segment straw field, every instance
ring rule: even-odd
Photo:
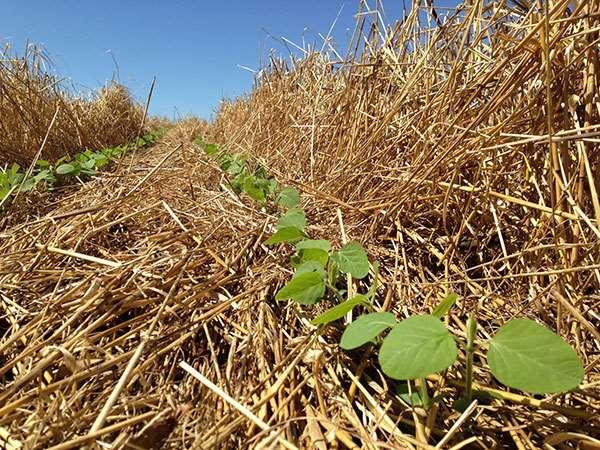
[[[175,126],[155,147],[124,156],[113,172],[102,173],[53,204],[40,197],[42,209],[8,210],[0,225],[0,440],[6,448],[212,448],[522,449],[600,449],[600,202],[598,195],[600,108],[598,93],[600,6],[597,0],[558,1],[538,4],[473,1],[453,11],[414,6],[399,23],[385,24],[383,15],[362,3],[348,55],[329,45],[299,49],[300,57],[270,60],[249,96],[223,103],[212,123],[189,119]],[[486,394],[461,413],[452,406],[464,390],[464,352],[447,371],[427,377],[427,388],[438,400],[428,409],[411,406],[394,381],[380,371],[374,346],[343,352],[338,344],[348,318],[319,328],[309,322],[334,302],[309,307],[273,299],[291,275],[288,247],[263,244],[275,228],[277,210],[228,189],[228,176],[192,141],[199,136],[268,169],[281,185],[294,186],[301,194],[312,239],[329,239],[336,247],[349,240],[360,241],[381,272],[372,308],[399,318],[428,313],[450,292],[458,293],[458,303],[444,319],[449,329],[464,338],[468,314],[475,312],[479,322],[476,343],[482,343],[510,318],[527,317],[547,326],[570,344],[584,365],[584,381],[569,393],[534,395],[506,387],[490,374],[482,351],[475,351],[473,381]],[[366,292],[366,284],[348,279],[348,290]]]
[[[22,55],[17,53],[8,45],[0,49],[0,165],[16,162],[25,167],[30,163],[42,147],[41,158],[52,161],[84,149],[95,149],[119,145],[131,141],[138,133],[142,118],[142,110],[122,85],[116,83],[108,84],[90,97],[78,95],[70,88],[64,79],[60,78],[51,71],[52,63],[48,56],[40,47],[29,44]]]

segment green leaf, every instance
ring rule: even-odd
[[[121,147],[110,147],[101,150],[101,153],[110,159],[116,158],[121,156],[125,151],[126,150]],[[59,164],[57,161],[57,165]]]
[[[94,155],[95,166],[98,168],[101,168],[107,165],[109,162],[108,158],[104,155],[100,153],[98,153]]]
[[[548,329],[529,319],[513,319],[501,327],[496,334],[489,342],[489,348],[487,358],[492,374],[501,382],[507,386],[532,393],[552,393],[563,392],[576,388],[583,380],[584,370],[580,360],[574,350],[560,337]]]
[[[297,190],[292,187],[285,187],[280,193],[277,198],[277,203],[281,206],[285,208],[294,208],[300,204],[300,195]]]
[[[359,318],[348,325],[343,334],[340,343],[340,347],[346,350],[357,348],[377,337],[380,333],[396,324],[395,316],[391,313],[387,312],[377,312],[359,316]]]
[[[307,261],[312,260],[319,261],[324,267],[327,263],[329,258],[329,252],[330,246],[329,241],[325,240],[305,240],[300,242],[295,245],[299,253],[300,257],[302,261]]]
[[[94,169],[96,165],[96,161],[93,159],[89,159],[80,163],[81,168],[84,169],[90,170]]]
[[[452,307],[456,302],[458,296],[456,293],[450,292],[434,309],[431,314],[436,317],[441,318],[449,312]]]
[[[218,153],[219,149],[217,145],[215,144],[204,144],[203,148],[205,153],[210,156],[212,156]]]
[[[408,383],[401,383],[397,386],[396,391],[397,395],[401,398],[408,404],[415,407],[423,406],[423,402],[419,394],[417,387],[412,386],[412,390],[409,390]]]
[[[241,193],[244,189],[245,182],[248,175],[245,171],[243,171],[237,175],[232,179],[231,183],[231,187],[235,193]]]
[[[75,173],[76,169],[76,167],[72,164],[66,163],[58,166],[56,169],[57,174],[62,175],[67,175]]]
[[[18,184],[23,180],[24,174],[20,172],[20,167],[17,163],[13,163],[10,168],[6,171],[5,175],[9,185],[11,187]]]
[[[268,179],[267,183],[266,190],[269,196],[273,195],[276,192],[278,185],[277,181],[274,179]]]
[[[44,169],[35,175],[36,182],[43,181],[48,184],[52,184],[56,182],[56,178],[53,173],[50,169]]]
[[[288,227],[295,227],[303,231],[306,225],[306,221],[305,212],[301,209],[297,208],[293,208],[286,212],[278,221],[277,225],[277,229],[280,229]]]
[[[417,315],[405,319],[392,329],[384,340],[379,353],[379,362],[383,372],[391,378],[404,380],[420,378],[442,371],[454,363],[457,357],[457,347],[453,337],[437,317],[429,315]]]
[[[41,169],[47,169],[50,167],[50,163],[46,160],[40,159],[36,162],[36,166]]]
[[[9,177],[14,177],[18,175],[20,171],[20,167],[19,164],[15,163],[14,162],[8,170],[7,173]]]
[[[243,190],[252,198],[260,203],[264,203],[266,199],[266,194],[264,189],[260,187],[260,186],[255,180],[254,176],[250,175],[245,178],[243,185]]]
[[[291,299],[299,303],[307,305],[315,303],[322,299],[325,293],[325,284],[322,275],[316,272],[307,272],[303,273],[297,274],[275,295],[275,300],[282,300]]]
[[[304,240],[299,242],[295,245],[297,250],[313,249],[317,249],[322,250],[328,252],[330,249],[330,244],[328,240],[312,240]]]
[[[28,192],[32,190],[36,185],[38,180],[34,177],[30,177],[25,180],[21,186],[20,189],[21,192]]]
[[[298,241],[304,238],[305,236],[302,230],[292,226],[293,227],[286,227],[280,229],[268,239],[264,243],[267,245],[272,245],[284,242],[289,243],[293,243]]]
[[[367,255],[361,244],[357,242],[350,242],[342,247],[340,251],[336,252],[332,255],[332,259],[336,262],[342,272],[349,273],[355,278],[359,279],[363,278],[368,274],[369,268],[369,263]]]
[[[305,262],[308,261],[316,261],[320,263],[323,267],[327,264],[329,257],[329,253],[325,251],[318,249],[306,249],[304,250],[300,250],[301,261]]]
[[[315,272],[319,273],[323,278],[325,275],[325,271],[323,266],[317,261],[307,261],[300,264],[296,267],[296,275],[309,272]]]
[[[220,165],[221,169],[234,176],[240,173],[245,170],[245,161],[240,155],[236,154],[231,155],[225,154],[220,161]]]
[[[343,317],[355,307],[363,303],[367,303],[367,297],[361,294],[359,294],[329,309],[320,315],[311,322],[314,325],[319,325],[329,323],[339,319]]]

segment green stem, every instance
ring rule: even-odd
[[[337,288],[327,280],[326,281],[326,286],[332,291],[339,302],[343,302],[344,300]]]
[[[473,363],[475,347],[474,343],[477,330],[477,321],[471,313],[468,319],[466,327],[467,337],[467,341],[465,350],[466,356],[465,385],[466,390],[465,395],[468,404],[470,404],[472,400],[472,385]]]
[[[419,381],[419,389],[421,400],[423,404],[423,407],[427,410],[430,408],[431,402],[428,391],[427,382],[426,378],[420,378]]]

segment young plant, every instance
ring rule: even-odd
[[[566,342],[553,332],[531,320],[520,318],[511,320],[504,324],[488,342],[487,361],[491,372],[497,380],[509,387],[536,394],[567,392],[575,388],[583,381],[584,369],[577,355]],[[374,329],[363,316],[350,324],[344,332],[340,345],[346,349],[358,348],[388,329],[392,329],[383,340],[379,353],[379,363],[384,373],[392,378],[402,380],[423,379],[427,376],[447,369],[456,361],[458,354],[457,340],[442,323],[440,315],[414,315],[397,323],[387,320],[377,328],[378,332],[374,337]],[[477,325],[475,316],[471,315],[467,323],[467,338],[465,347],[466,363],[465,383],[466,389],[465,401],[470,401],[472,397],[472,373]],[[449,308],[445,306],[440,309],[447,312]]]
[[[201,137],[197,137],[194,141],[195,144],[202,148],[207,155],[216,159],[219,163],[220,168],[227,174],[227,182],[233,191],[239,194],[243,192],[256,201],[260,203],[265,203],[267,199],[274,195],[277,189],[277,183],[274,179],[269,177],[265,169],[259,166],[253,173],[249,169],[246,160],[239,154],[231,154],[226,151],[215,144],[206,143]]]
[[[275,295],[276,300],[292,300],[302,304],[314,304],[327,297],[329,292],[342,302],[314,320],[313,324],[324,324],[338,319],[360,304],[368,304],[374,293],[373,286],[367,294],[359,294],[343,301],[343,291],[337,288],[338,279],[342,273],[347,273],[356,279],[365,278],[369,271],[369,262],[366,252],[358,242],[349,242],[339,249],[332,249],[329,241],[309,239],[305,230],[307,223],[304,210],[297,207],[301,198],[295,189],[286,186],[277,197],[278,204],[287,211],[279,218],[276,232],[264,242],[267,246],[285,243],[294,245],[296,251],[291,258],[291,264],[295,269],[294,277]]]
[[[441,320],[457,301],[457,294],[451,293],[428,315],[415,315],[398,322],[391,312],[373,312],[361,315],[347,326],[341,338],[340,348],[351,350],[372,342],[381,343],[378,358],[382,371],[389,377],[400,380],[418,380],[421,402],[427,409],[430,404],[426,376],[448,369],[458,358],[458,338],[451,334]],[[360,294],[344,300],[335,284],[340,273],[348,273],[357,279],[365,278],[369,270],[368,258],[360,243],[350,242],[338,250],[332,250],[329,241],[308,239],[305,232],[306,220],[304,210],[297,208],[300,196],[292,188],[284,188],[277,198],[279,204],[288,211],[278,220],[277,231],[264,243],[271,245],[286,243],[294,245],[296,251],[290,260],[295,269],[294,277],[274,296],[278,300],[290,299],[302,304],[315,304],[325,297],[329,289],[341,302],[313,320],[312,324],[321,325],[340,319],[359,304],[369,307],[376,290],[377,279],[366,294]],[[512,319],[504,324],[488,342],[487,361],[491,372],[497,380],[507,386],[536,394],[565,392],[575,388],[583,381],[584,369],[577,355],[565,341],[551,331],[530,319]],[[473,363],[476,346],[477,323],[475,315],[471,314],[468,320],[464,348],[466,360],[465,381],[465,402],[470,403],[473,394],[472,389]],[[390,329],[383,339],[379,335]]]
[[[19,165],[15,163],[5,170],[0,170],[0,200],[8,195],[15,190],[19,186],[23,179],[24,175],[21,171]]]
[[[32,174],[26,179],[18,164],[14,164],[6,170],[0,170],[0,200],[4,199],[7,195],[17,190],[21,192],[28,192],[35,188],[39,183],[43,183],[47,189],[51,189],[59,178],[63,179],[72,176],[91,176],[96,174],[99,169],[109,164],[111,160],[120,157],[130,149],[143,147],[153,143],[164,133],[165,129],[157,129],[145,134],[129,145],[103,149],[95,152],[88,150],[76,153],[72,158],[65,156],[56,161],[54,166],[45,160],[38,160]]]

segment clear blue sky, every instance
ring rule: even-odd
[[[8,42],[21,53],[27,40],[43,45],[53,59],[57,72],[86,87],[95,88],[112,78],[115,68],[111,53],[118,63],[120,81],[127,85],[138,98],[143,98],[153,75],[158,78],[151,108],[152,113],[173,117],[175,108],[182,114],[193,114],[208,118],[223,97],[231,98],[249,91],[252,84],[252,73],[237,67],[242,64],[256,70],[272,48],[285,52],[285,47],[275,39],[283,36],[300,44],[304,35],[307,42],[314,42],[319,32],[325,35],[341,8],[342,13],[332,36],[341,44],[345,44],[353,29],[358,0],[266,0],[196,1],[60,0],[2,0],[2,16],[0,20],[0,42]],[[388,15],[400,14],[402,6],[399,0],[387,0]]]

